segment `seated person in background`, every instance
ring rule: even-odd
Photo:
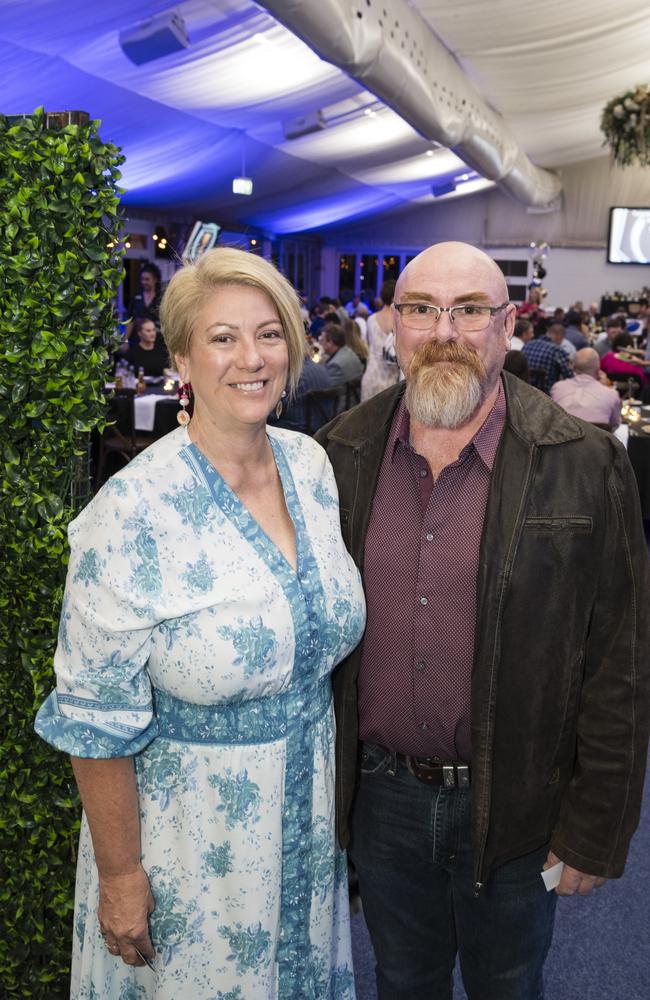
[[[642,390],[646,383],[646,377],[644,364],[640,359],[636,361],[627,359],[633,356],[627,354],[626,348],[633,349],[633,338],[628,332],[620,332],[611,343],[611,349],[601,359],[600,365],[602,370],[615,381],[624,382],[626,377],[635,378],[639,383]]]
[[[293,397],[288,396],[279,417],[272,411],[267,419],[269,424],[297,431],[313,434],[333,416],[332,400],[322,399],[320,407],[312,407],[310,426],[308,424],[304,397],[309,391],[330,388],[330,383],[326,370],[325,364],[314,362],[307,346],[300,378]]]
[[[550,325],[546,333],[547,337],[564,351],[571,363],[575,357],[577,349],[573,344],[566,336],[566,331],[564,325],[559,323],[555,323]]]
[[[335,407],[336,413],[342,412],[345,407],[345,388],[346,384],[361,378],[364,369],[362,363],[352,349],[346,345],[345,333],[342,327],[329,323],[324,327],[319,339],[320,345],[326,360],[325,369],[327,373],[330,387],[340,387],[339,398]]]
[[[581,312],[576,308],[568,310],[564,320],[566,338],[571,342],[576,349],[580,349],[589,346],[589,342],[583,330]]]
[[[524,317],[516,321],[513,335],[511,341],[510,350],[515,351],[521,351],[525,343],[534,338],[534,328],[532,322]]]
[[[574,364],[574,379],[557,382],[551,389],[551,398],[570,414],[592,423],[606,424],[612,432],[620,425],[621,400],[617,391],[603,384],[600,380],[600,359],[594,348],[583,348],[576,353]]]
[[[543,373],[539,380],[535,378],[533,384],[549,395],[551,386],[558,381],[574,377],[566,353],[556,344],[545,335],[529,341],[523,348],[523,352],[526,356],[530,370],[537,369]]]
[[[508,371],[515,375],[527,383],[529,380],[529,371],[528,362],[525,354],[519,349],[510,349],[506,354],[503,365],[503,370]],[[531,327],[531,335],[532,333],[532,325]]]
[[[135,346],[129,347],[123,356],[129,365],[132,365],[137,373],[141,367],[147,376],[159,376],[163,374],[164,369],[170,367],[169,355],[166,347],[158,338],[156,326],[153,320],[146,317],[138,317],[134,322],[133,327],[136,340]]]
[[[601,359],[604,355],[611,351],[613,342],[618,335],[623,332],[619,320],[613,316],[607,319],[605,332],[599,335],[595,342],[594,347]]]

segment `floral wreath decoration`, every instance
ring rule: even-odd
[[[600,127],[605,136],[605,145],[609,145],[615,163],[619,166],[624,167],[637,163],[642,166],[650,166],[650,84],[636,86],[624,94],[609,101],[602,113]]]

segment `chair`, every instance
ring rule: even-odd
[[[135,391],[131,389],[121,389],[115,391],[109,398],[107,424],[100,437],[96,467],[93,483],[96,492],[102,484],[107,462],[110,455],[116,455],[124,459],[126,464],[153,441],[153,435],[136,434],[134,402]]]
[[[631,396],[638,397],[641,391],[641,380],[625,373],[611,373],[607,372],[607,377],[613,384],[614,388],[616,388],[620,396],[625,397]]]
[[[313,389],[304,394],[302,401],[304,406],[305,422],[305,433],[313,434],[333,417],[337,401],[340,394],[340,387],[336,386],[331,388]]]
[[[153,438],[157,439],[178,428],[177,414],[181,406],[175,397],[166,398],[161,397],[156,403],[154,414],[154,424],[152,434]]]
[[[345,389],[345,408],[346,410],[356,405],[360,402],[361,378],[359,378],[346,383]]]
[[[528,380],[530,385],[542,391],[545,391],[547,376],[545,369],[533,368],[529,368],[529,375]]]

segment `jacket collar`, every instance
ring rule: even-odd
[[[528,444],[553,445],[581,439],[585,436],[581,423],[552,402],[548,396],[507,372],[502,372],[502,378],[505,392],[507,408],[506,424]],[[354,448],[359,448],[370,443],[373,439],[386,440],[396,407],[405,390],[405,382],[400,382],[362,404],[343,414],[327,434],[327,439]]]

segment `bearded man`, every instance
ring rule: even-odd
[[[337,712],[338,830],[358,872],[364,912],[376,954],[379,1000],[448,1000],[452,995],[452,972],[457,951],[469,1000],[536,1000],[543,996],[542,967],[550,944],[557,895],[583,894],[622,874],[630,839],[638,821],[648,734],[648,645],[647,556],[635,482],[624,451],[613,437],[563,412],[538,391],[501,370],[516,318],[502,273],[488,255],[463,243],[433,245],[408,264],[398,281],[394,302],[396,350],[406,380],[343,415],[318,432],[337,473],[344,535],[365,581],[369,619],[363,643],[339,668],[334,680]],[[559,882],[548,892],[540,872],[551,867]]]

